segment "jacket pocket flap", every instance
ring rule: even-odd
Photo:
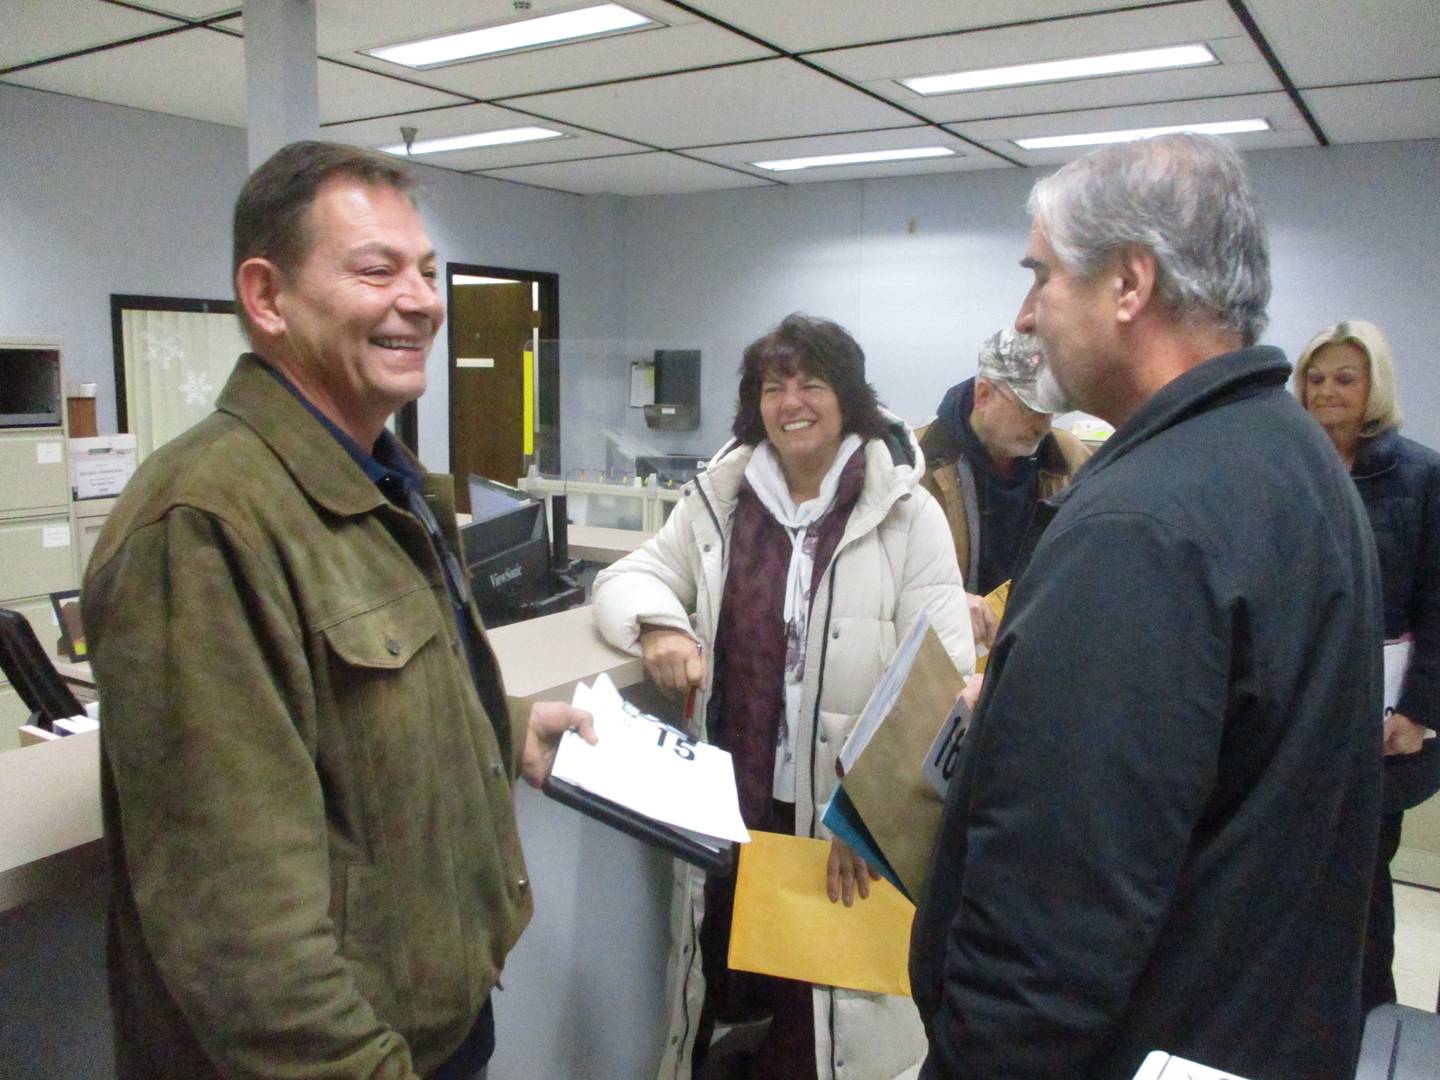
[[[354,666],[383,669],[402,668],[439,630],[439,613],[434,599],[428,591],[420,589],[394,600],[338,621],[324,630],[327,641],[341,660]]]

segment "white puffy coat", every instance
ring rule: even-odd
[[[924,459],[908,428],[896,424],[897,440],[871,440],[865,444],[865,480],[835,553],[815,593],[809,625],[800,730],[795,733],[797,835],[830,838],[816,815],[836,787],[835,758],[908,625],[924,607],[960,671],[974,670],[974,645],[966,601],[949,530],[939,504],[920,486]],[[640,549],[600,573],[594,587],[595,616],[601,633],[614,645],[637,653],[640,623],[672,627],[695,635],[711,659],[726,574],[732,518],[744,470],[754,448],[731,442],[690,485],[661,531]],[[911,999],[818,986],[813,994],[818,1077],[845,1080],[891,1080],[916,1076],[925,1051],[925,1036]],[[676,860],[670,926],[672,939],[667,982],[669,1029],[659,1070],[660,1080],[690,1080],[692,1050],[705,990],[698,953],[698,927],[703,914],[703,871]],[[712,686],[707,685],[694,713],[699,736],[707,738],[705,704]]]

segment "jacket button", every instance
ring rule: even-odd
[[[399,642],[392,638],[386,640],[385,646],[388,653],[392,656],[398,656],[401,650]]]
[[[670,1039],[671,1045],[676,1045],[679,1041],[679,1035],[672,1035]]]
[[[702,545],[702,552],[709,553],[711,549],[711,545],[708,543]]]
[[[517,890],[523,893],[528,889],[529,884],[528,879],[524,878],[517,879],[516,886]]]
[[[489,767],[492,775],[498,777],[502,773],[501,765],[498,763],[492,762]]]
[[[839,627],[832,628],[832,639],[837,639],[841,636]]]
[[[828,744],[828,735],[822,733],[819,738],[820,743],[824,744]]]

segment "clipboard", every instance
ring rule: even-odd
[[[569,783],[552,777],[546,779],[541,789],[547,796],[604,824],[634,837],[645,843],[667,850],[673,855],[710,873],[727,876],[735,866],[737,845],[733,842],[716,838],[701,839],[701,835],[666,824]]]

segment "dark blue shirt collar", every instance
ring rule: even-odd
[[[368,452],[316,407],[291,380],[270,364],[262,361],[262,366],[284,387],[325,427],[362,470],[391,501],[402,501],[407,492],[420,489],[421,474],[406,457],[399,441],[389,429],[383,429],[373,448]]]

